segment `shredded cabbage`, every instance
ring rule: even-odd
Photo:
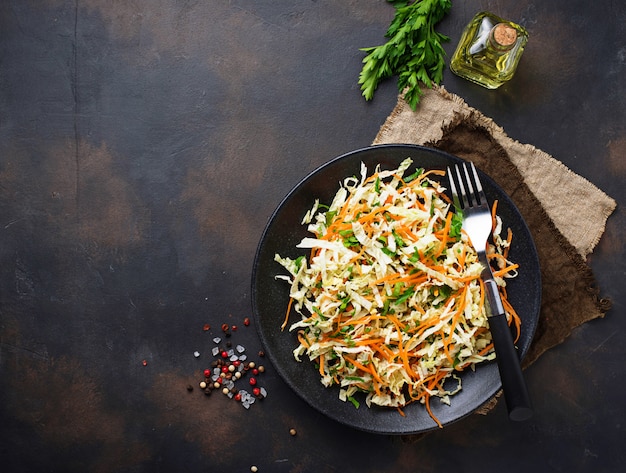
[[[328,207],[317,201],[302,221],[313,236],[304,238],[296,247],[311,250],[311,256],[295,259],[274,257],[290,274],[276,277],[288,280],[293,308],[302,317],[290,326],[290,331],[297,331],[299,343],[293,352],[296,361],[306,357],[317,365],[323,386],[340,386],[340,399],[358,403],[353,396],[358,392],[365,393],[366,405],[401,407],[415,401],[425,404],[430,413],[429,400],[433,395],[445,402],[462,388],[458,373],[494,357],[480,279],[482,267],[466,235],[461,230],[462,218],[454,209],[440,184],[431,179],[431,175],[444,175],[443,171],[418,170],[410,176],[403,176],[413,162],[407,157],[396,170],[382,171],[379,165],[370,177],[362,164],[360,177],[346,178]],[[507,259],[510,236],[506,239],[500,236],[502,221],[497,217],[490,252],[499,286],[506,287],[505,278],[514,276],[517,266]],[[507,303],[509,319],[518,317]]]

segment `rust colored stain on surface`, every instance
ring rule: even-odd
[[[148,215],[130,183],[115,169],[115,159],[105,144],[96,147],[85,141],[73,142],[67,141],[63,143],[54,143],[39,154],[27,154],[15,151],[8,156],[0,177],[3,183],[2,192],[7,200],[15,203],[15,216],[25,221],[37,221],[42,214],[46,216],[48,228],[40,229],[52,231],[66,240],[78,238],[84,241],[115,248],[134,244],[141,240],[149,222]]]
[[[80,462],[87,472],[107,472],[115,469],[136,466],[149,459],[152,453],[147,445],[126,439],[125,433],[129,427],[124,415],[106,406],[105,397],[97,380],[86,373],[79,362],[68,357],[50,359],[45,352],[37,353],[22,345],[17,323],[4,318],[0,336],[4,359],[10,358],[12,362],[6,364],[10,381],[7,406],[15,418],[30,426],[46,444],[54,445],[58,452],[70,452],[80,447],[90,448],[95,454],[88,458],[81,458]]]
[[[158,407],[159,416],[154,420],[156,426],[175,428],[187,442],[193,443],[214,462],[227,466],[233,463],[233,460],[242,454],[242,440],[249,433],[239,427],[246,424],[245,417],[251,414],[235,401],[229,399],[218,390],[214,391],[208,400],[197,386],[197,380],[202,378],[199,371],[195,377],[185,377],[175,373],[167,373],[158,374],[153,387],[148,394],[148,399]],[[190,394],[184,388],[188,385],[196,386]]]

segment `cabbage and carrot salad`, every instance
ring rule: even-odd
[[[365,393],[365,404],[395,407],[402,413],[402,407],[417,401],[424,405],[435,422],[441,426],[429,407],[433,395],[448,405],[451,397],[462,388],[458,373],[495,356],[488,324],[483,287],[480,278],[482,267],[462,227],[462,216],[454,208],[441,185],[432,176],[445,176],[445,171],[419,169],[405,176],[413,161],[409,157],[395,170],[381,170],[379,165],[370,176],[365,165],[361,164],[361,177],[347,177],[328,206],[316,201],[302,221],[312,235],[301,240],[297,247],[310,250],[310,254],[294,259],[274,256],[290,274],[276,276],[290,283],[290,302],[282,329],[287,327],[292,310],[300,314],[300,319],[290,325],[289,331],[297,331],[298,345],[292,353],[299,362],[304,355],[316,364],[323,386],[340,386],[339,398],[359,406],[356,392]],[[509,319],[519,338],[520,319],[506,299],[506,278],[515,276],[518,265],[509,261],[508,256],[512,236],[501,237],[502,224],[494,202],[492,240],[488,253]]]

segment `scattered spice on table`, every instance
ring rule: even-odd
[[[198,384],[202,392],[208,396],[215,390],[220,390],[224,395],[241,404],[244,408],[249,409],[257,400],[261,400],[267,397],[267,391],[260,383],[259,376],[265,372],[265,367],[249,359],[244,346],[233,342],[231,338],[237,330],[237,325],[224,323],[220,327],[224,336],[213,336],[212,341],[213,345],[210,351],[212,358],[210,366],[205,368],[202,373],[203,377]],[[246,317],[242,323],[246,327],[250,325],[250,319]],[[250,392],[240,387],[244,384],[249,386]],[[194,357],[200,358],[199,351],[194,351]],[[258,351],[260,357],[264,356],[264,351]],[[248,380],[245,384],[242,380]]]

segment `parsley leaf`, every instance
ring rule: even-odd
[[[360,48],[366,53],[358,82],[365,100],[371,100],[380,82],[394,75],[398,75],[398,90],[402,93],[406,88],[405,99],[414,111],[422,95],[421,85],[431,88],[433,83],[438,84],[442,81],[445,62],[445,53],[441,42],[449,41],[448,37],[435,31],[435,27],[451,9],[451,0],[386,0],[395,7],[395,14],[386,34],[387,42],[375,47]]]

